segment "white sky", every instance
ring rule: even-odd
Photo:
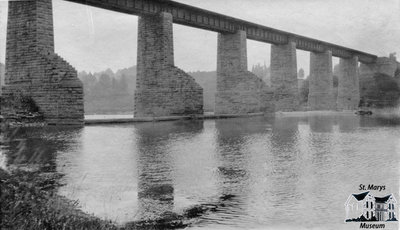
[[[400,53],[400,0],[177,0],[181,2],[282,30],[337,44],[382,56],[387,56],[392,52]],[[56,52],[79,70],[98,71],[108,68],[115,70],[131,66],[136,64],[137,37],[137,17],[81,5],[60,0],[54,0],[54,16]],[[217,33],[181,26],[174,24],[175,65],[187,71],[204,70],[216,70]],[[270,44],[262,43],[248,40],[248,57],[249,67],[257,63],[270,63]],[[7,15],[7,2],[0,0],[0,62],[4,63],[5,55],[6,23]],[[308,74],[309,52],[298,51],[298,68],[304,68]]]

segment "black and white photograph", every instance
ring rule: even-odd
[[[337,230],[380,229],[399,230],[400,172],[400,0],[0,0],[0,230],[161,230],[166,229],[213,230]]]

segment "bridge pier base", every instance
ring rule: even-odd
[[[247,45],[246,41],[247,37],[245,31],[239,31],[233,34],[218,34],[217,77],[217,92],[215,98],[215,114],[240,114],[264,112],[273,112],[272,92],[260,78],[247,70]]]
[[[290,42],[285,45],[271,45],[271,79],[272,89],[274,90],[275,108],[276,111],[294,111],[298,109],[299,102],[298,99],[298,89],[297,70],[296,47],[296,42]]]
[[[323,53],[318,53],[310,52],[310,69],[309,88],[308,105],[311,110],[328,110],[335,109],[335,105],[332,92],[333,88],[332,62],[332,55],[331,51],[327,51]]]
[[[34,1],[9,1],[7,33],[6,56],[6,69],[5,84],[2,91],[1,114],[7,114],[21,112],[38,112],[42,113],[46,122],[52,124],[66,124],[83,125],[84,114],[83,95],[83,87],[81,82],[77,77],[77,72],[73,67],[54,52],[54,40],[52,6],[52,0],[38,0]]]
[[[193,114],[203,114],[203,89],[195,82],[194,78],[183,71],[174,66],[173,41],[173,28],[172,15],[169,13],[163,12],[156,16],[143,16],[139,18],[138,39],[137,79],[134,100],[135,105],[134,112],[134,117],[150,117],[190,115]]]
[[[338,90],[337,103],[337,110],[354,110],[359,107],[360,97],[359,83],[358,70],[357,71],[358,65],[358,57],[354,57],[349,59],[345,59],[341,58],[339,64],[340,71],[339,72]]]

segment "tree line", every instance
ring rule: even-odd
[[[128,113],[132,113],[134,108],[133,101],[136,84],[136,65],[113,72],[110,68],[104,71],[93,73],[83,71],[78,73],[78,76],[82,81],[84,88],[84,95],[85,111],[87,114]],[[364,104],[378,107],[393,106],[398,105],[400,94],[400,68],[395,73],[395,78],[382,74],[375,74],[375,76],[360,76],[360,87],[361,101],[360,105]],[[188,73],[204,88],[204,109],[208,112],[213,111],[215,102],[216,84],[216,80],[217,76],[215,71],[199,71]],[[300,69],[298,73],[299,85],[299,95],[300,103],[303,107],[307,106],[309,90],[308,77],[305,77],[304,70]],[[252,72],[270,85],[270,68],[265,65],[256,64],[252,68]],[[335,98],[337,95],[339,70],[339,66],[335,65],[333,71],[333,91]],[[0,81],[4,86],[4,64],[0,63]]]
[[[136,67],[125,68],[114,73],[112,70],[108,69],[102,72],[94,73],[79,72],[78,76],[82,81],[84,89],[84,93],[85,113],[89,114],[104,113],[129,113],[133,111],[133,98],[136,81]]]

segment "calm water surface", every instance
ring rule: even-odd
[[[344,223],[345,213],[344,204],[351,193],[360,193],[359,184],[386,185],[385,191],[371,191],[375,196],[383,196],[392,193],[399,201],[400,157],[400,120],[378,117],[361,117],[350,115],[258,118],[196,121],[184,121],[119,125],[87,126],[83,128],[28,128],[1,133],[3,140],[8,140],[2,150],[6,164],[34,162],[63,174],[62,181],[65,185],[59,188],[59,194],[78,201],[84,211],[122,224],[131,221],[160,218],[167,212],[181,213],[185,210],[196,205],[211,205],[214,209],[193,220],[190,228],[201,229],[358,229],[360,224]],[[399,229],[397,223],[386,223],[386,229]]]

